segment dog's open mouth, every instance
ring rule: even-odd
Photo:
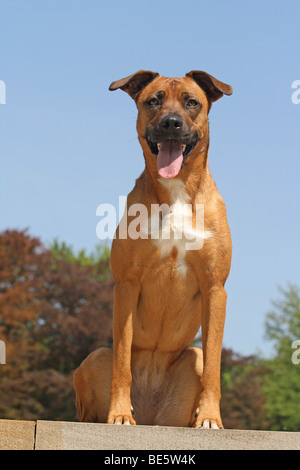
[[[159,175],[165,178],[173,178],[178,175],[178,174],[183,167],[185,160],[192,151],[197,143],[197,139],[193,139],[190,143],[184,144],[179,141],[172,139],[166,140],[160,143],[154,143],[148,138],[148,144],[152,153],[157,156],[157,163],[158,171]]]

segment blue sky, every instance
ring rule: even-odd
[[[268,355],[271,345],[264,340],[264,315],[270,308],[270,299],[278,296],[277,286],[292,282],[299,283],[300,264],[299,243],[300,221],[300,104],[292,104],[292,82],[300,79],[299,45],[300,41],[300,4],[298,0],[208,1],[153,0],[149,3],[136,0],[108,2],[93,0],[0,0],[0,79],[6,82],[6,105],[0,105],[0,229],[29,227],[29,232],[49,244],[56,236],[76,249],[87,248],[90,252],[99,241],[96,236],[96,207],[103,203],[118,204],[119,195],[127,195],[145,165],[137,139],[135,125],[136,111],[134,102],[122,91],[109,92],[108,87],[111,82],[144,68],[168,76],[182,76],[194,69],[204,70],[232,86],[235,93],[214,103],[210,116],[211,141],[209,158],[211,172],[226,203],[233,242],[233,258],[231,274],[227,283],[228,303],[224,345],[244,354],[250,354],[259,350]]]

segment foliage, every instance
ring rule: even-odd
[[[266,316],[266,338],[274,342],[275,357],[265,362],[270,372],[266,375],[263,387],[263,391],[266,397],[266,404],[267,416],[272,422],[272,429],[279,430],[300,431],[300,364],[293,363],[292,358],[293,353],[292,344],[295,340],[300,340],[300,289],[296,285],[290,284],[287,289],[280,288],[281,298],[272,302],[273,308]]]
[[[110,266],[110,250],[108,246],[99,244],[95,248],[94,252],[87,254],[85,249],[80,250],[78,253],[74,253],[74,251],[72,247],[64,242],[59,242],[57,238],[50,244],[49,249],[53,257],[54,261],[58,261],[63,260],[68,262],[71,264],[79,265],[83,267],[90,266],[94,267],[98,274],[100,280],[105,280],[111,275]]]
[[[262,366],[259,359],[254,356],[247,357],[236,353],[229,349],[223,349],[222,353],[221,370],[221,388],[222,392],[221,407],[224,427],[234,429],[260,429],[262,430],[270,428],[270,423],[266,416],[266,412],[264,408],[265,398],[262,392],[262,385],[264,377],[267,372],[266,367]]]
[[[5,341],[6,345],[7,364],[0,369],[1,378],[0,387],[0,416],[4,418],[25,419],[75,419],[75,413],[72,383],[72,372],[90,352],[101,346],[110,346],[112,342],[112,301],[113,283],[106,257],[95,259],[94,264],[83,262],[83,256],[78,260],[75,255],[70,263],[71,251],[57,248],[56,253],[45,248],[37,238],[30,237],[26,231],[20,232],[12,230],[0,233],[0,339]]]

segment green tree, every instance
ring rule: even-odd
[[[300,339],[300,290],[298,286],[290,283],[286,289],[282,288],[279,289],[281,296],[279,299],[272,301],[272,310],[267,313],[265,325],[266,331],[266,338],[272,341],[274,345],[274,358],[264,362],[270,371],[265,376],[263,387],[263,391],[266,397],[265,408],[267,412],[267,416],[272,422],[272,429],[277,430],[300,431],[300,365],[293,362],[292,357],[296,350],[292,348],[293,342]]]
[[[266,416],[266,412],[264,406],[265,402],[265,398],[262,392],[262,383],[267,370],[261,363],[260,359],[254,355],[252,356],[243,356],[234,352],[230,349],[223,348],[222,352],[221,373],[221,383],[222,393],[221,406],[224,428],[239,429],[255,429],[264,430],[269,429],[270,423]]]
[[[85,249],[81,249],[77,254],[72,247],[63,241],[61,243],[58,239],[54,239],[54,241],[50,244],[49,249],[55,262],[64,261],[74,265],[78,265],[82,267],[91,267],[96,268],[96,272],[100,281],[107,280],[111,276],[110,259],[110,249],[107,245],[97,244],[93,252],[87,253]]]

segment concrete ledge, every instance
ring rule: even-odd
[[[0,450],[33,450],[35,441],[35,436],[36,422],[32,421],[22,421],[0,420]]]
[[[0,449],[65,450],[119,450],[206,450],[300,450],[300,432],[245,431],[235,430],[205,430],[186,428],[178,428],[154,426],[119,426],[103,424],[68,422],[40,421],[32,422],[0,420]]]

